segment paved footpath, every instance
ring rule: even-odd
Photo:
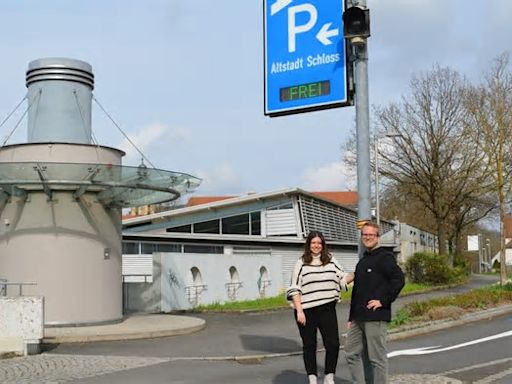
[[[158,358],[102,356],[61,355],[49,354],[43,354],[27,358],[10,359],[0,363],[0,382],[4,384],[49,384],[64,383],[132,369],[146,367],[172,361],[170,358]],[[437,375],[414,374],[403,374],[390,376],[389,384],[463,384],[458,380]]]
[[[97,376],[110,373],[148,366],[168,361],[170,359],[148,357],[110,356],[58,355],[42,353],[44,354],[27,357],[16,358],[0,361],[0,383],[32,384],[41,383],[49,384],[71,382],[78,379]]]
[[[150,323],[159,324],[160,333],[162,319],[170,321],[177,317],[183,326],[194,325],[196,332],[186,335],[180,334],[180,328],[174,327],[176,336],[160,338],[113,342],[59,343],[57,331],[46,340],[54,343],[41,355],[0,360],[0,383],[64,383],[95,376],[181,360],[202,360],[202,361],[255,359],[269,357],[301,355],[300,339],[290,310],[279,310],[266,313],[214,314],[198,314],[186,321],[189,316],[163,315],[156,315],[161,321],[155,321],[154,317],[133,317],[130,327],[125,325],[124,332],[129,333],[131,329],[138,329],[138,337],[143,337],[140,324],[144,323],[147,337],[162,336],[151,332]],[[394,306],[396,310],[409,301],[420,301],[428,298],[456,294],[495,282],[497,277],[487,276],[474,276],[467,285],[427,293],[399,298]],[[390,378],[390,384],[420,383],[439,384],[460,384],[459,380],[431,375],[396,375]],[[90,327],[61,328],[61,337],[94,336],[94,340],[99,340],[100,333],[91,331]],[[346,303],[341,303],[338,309],[340,324],[344,324],[348,314],[348,307]],[[423,330],[419,329],[404,330],[409,337]],[[400,338],[403,332],[390,333],[390,338]],[[113,340],[110,331],[110,337],[104,340]],[[432,323],[429,327],[440,326]],[[512,305],[508,310],[512,311]]]

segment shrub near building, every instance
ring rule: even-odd
[[[408,281],[412,283],[419,283],[433,285],[439,285],[451,283],[459,281],[467,274],[464,266],[456,267],[453,268],[449,266],[447,256],[437,254],[437,253],[420,252],[412,255],[405,263],[405,270]]]

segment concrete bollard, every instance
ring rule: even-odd
[[[19,297],[0,297],[0,354],[11,353],[26,355],[36,354],[40,352],[40,343],[44,336],[44,297],[40,296],[21,296]]]

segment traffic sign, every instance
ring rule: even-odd
[[[351,93],[348,86],[346,43],[343,34],[343,24],[342,17],[345,6],[345,0],[264,0],[264,40],[265,114],[272,117],[321,109],[351,105]]]

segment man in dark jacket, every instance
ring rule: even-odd
[[[391,304],[399,294],[405,283],[403,273],[396,262],[393,252],[387,249],[379,247],[379,225],[368,221],[361,229],[361,238],[366,250],[356,267],[350,310],[347,339],[345,348],[348,365],[354,382],[358,384],[386,384],[388,373],[387,351],[386,346],[387,326],[391,318]]]

